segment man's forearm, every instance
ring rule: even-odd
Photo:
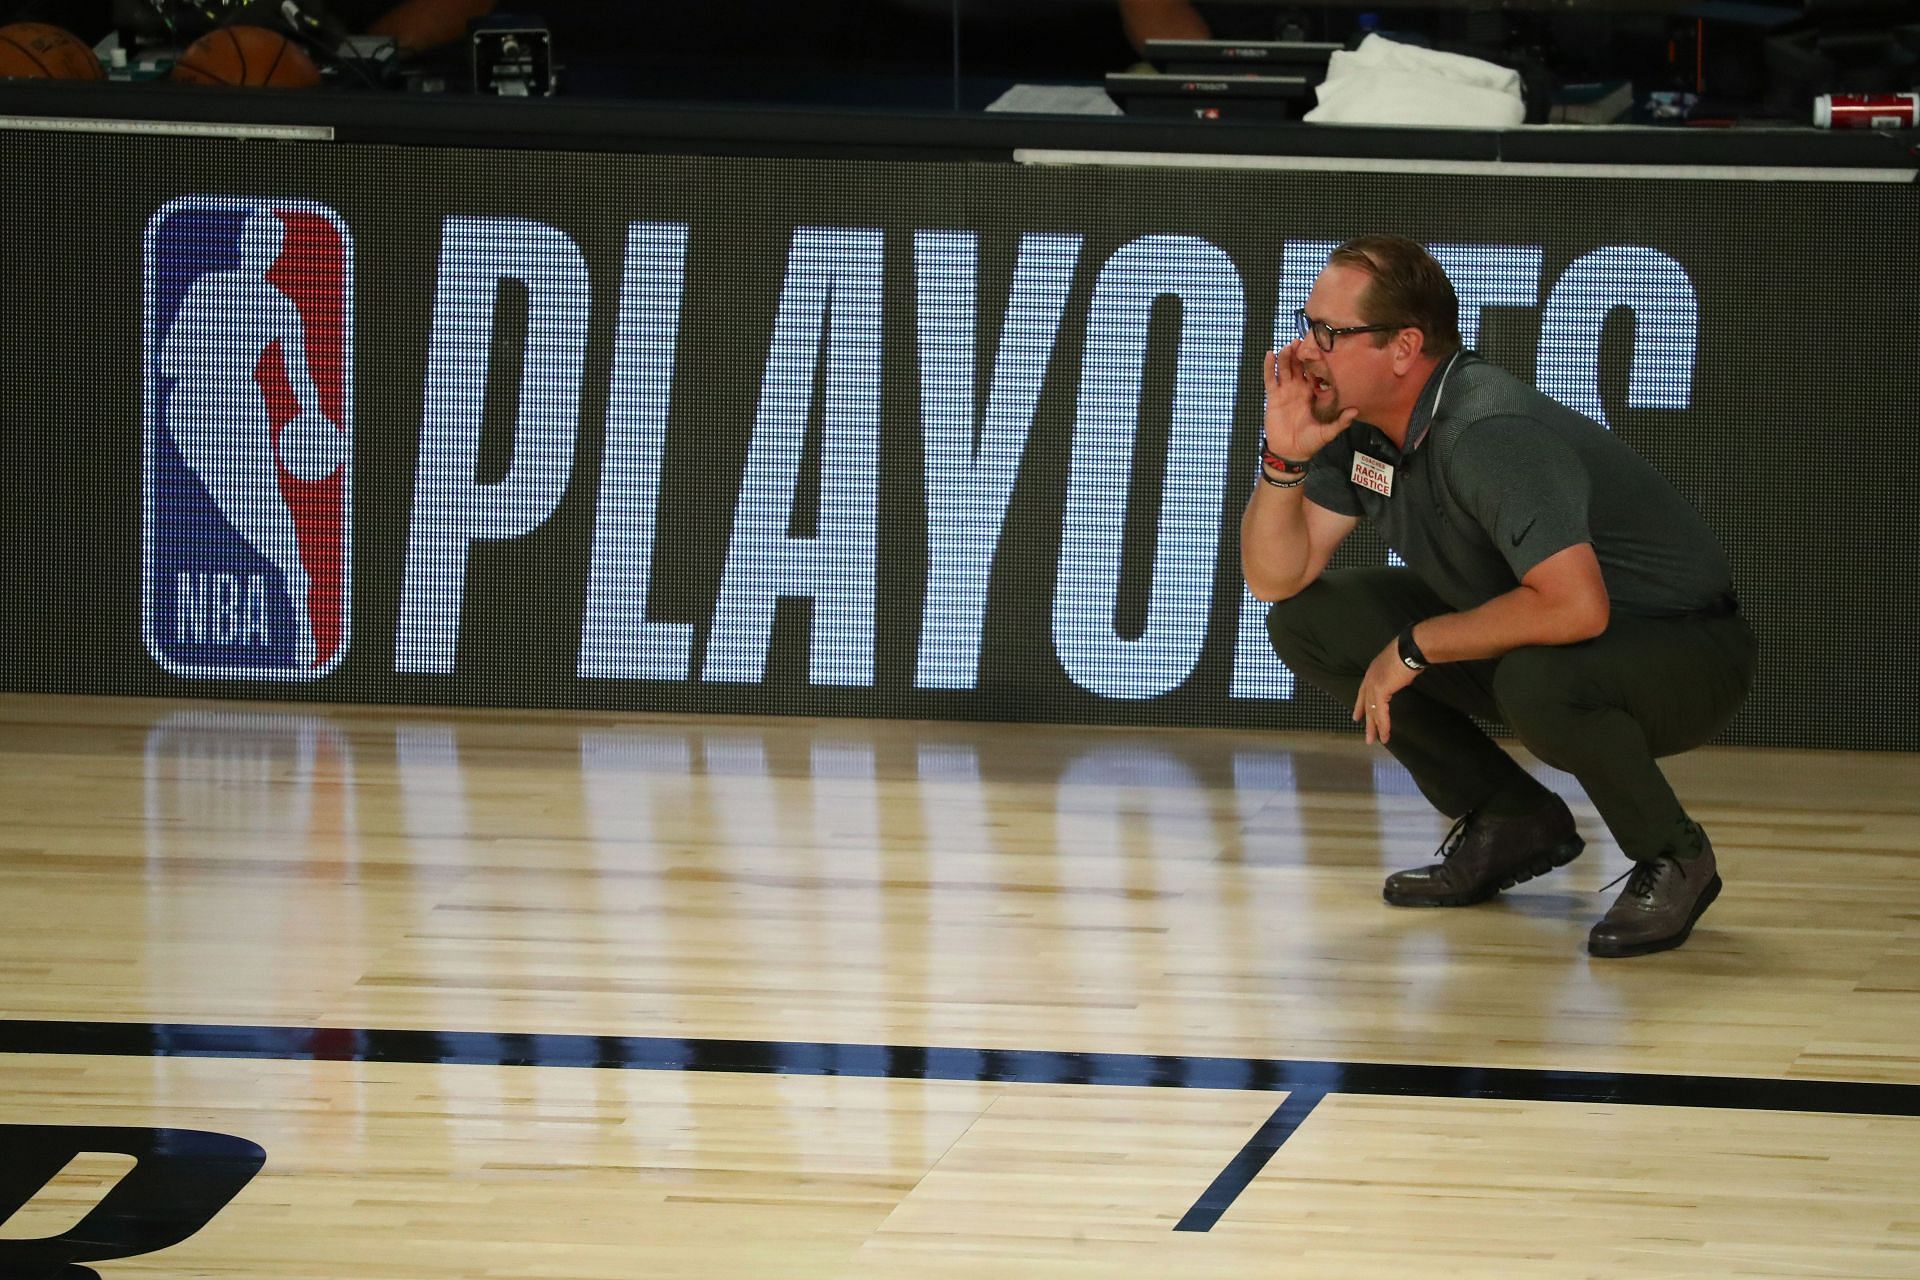
[[[1597,609],[1592,598],[1571,595],[1555,597],[1523,584],[1468,611],[1439,615],[1422,621],[1414,627],[1414,641],[1431,664],[1496,658],[1519,648],[1570,644],[1594,637],[1606,628],[1608,612],[1603,594]]]
[[[1304,484],[1280,488],[1258,479],[1243,515],[1241,535],[1242,572],[1253,596],[1264,601],[1276,601],[1297,594],[1302,588],[1309,559],[1310,543],[1303,496]]]

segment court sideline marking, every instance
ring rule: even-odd
[[[211,1058],[709,1072],[1097,1086],[1155,1087],[1286,1092],[1283,1102],[1179,1221],[1176,1231],[1209,1230],[1318,1104],[1329,1093],[1920,1117],[1920,1084],[1905,1084],[1302,1060],[718,1039],[277,1026],[0,1019],[0,1054]]]

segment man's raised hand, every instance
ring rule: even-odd
[[[1275,454],[1294,461],[1305,461],[1358,418],[1358,409],[1344,409],[1332,423],[1321,423],[1313,412],[1313,380],[1306,372],[1300,357],[1301,340],[1296,340],[1278,351],[1268,353],[1263,364],[1266,399],[1264,425],[1266,446]]]

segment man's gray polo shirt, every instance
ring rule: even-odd
[[[1731,570],[1723,550],[1700,516],[1654,469],[1605,428],[1467,351],[1436,368],[1412,414],[1404,453],[1376,428],[1358,421],[1320,450],[1309,468],[1304,494],[1322,508],[1371,521],[1399,557],[1456,610],[1466,610],[1513,589],[1533,566],[1568,547],[1589,542],[1595,549],[1614,609],[1631,616],[1659,617],[1692,613],[1712,607],[1732,591]],[[1353,481],[1356,453],[1392,467],[1390,496]]]

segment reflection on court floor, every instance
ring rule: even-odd
[[[1920,807],[1901,756],[1715,750],[1677,760],[1675,778],[1727,861],[1728,892],[1686,949],[1622,966],[1590,962],[1579,945],[1621,860],[1603,838],[1573,867],[1473,911],[1397,913],[1378,902],[1381,874],[1430,854],[1441,826],[1401,774],[1346,737],[1052,727],[297,708],[5,696],[0,712],[0,1270],[29,1275],[75,1235],[97,1241],[80,1263],[105,1277],[148,1275],[791,1275],[1910,1276],[1920,1248],[1910,1189],[1919,1173]],[[195,1183],[126,1168],[178,1169],[257,1145],[265,1164],[179,1241],[117,1257],[86,1222],[189,1222]],[[1592,836],[1599,830],[1576,787],[1545,770]]]

